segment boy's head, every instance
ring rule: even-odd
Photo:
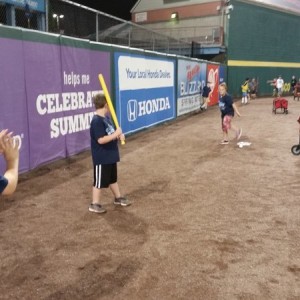
[[[107,103],[106,98],[104,94],[99,93],[97,94],[93,97],[93,101],[95,108],[96,109],[100,109],[104,108]]]
[[[224,82],[220,84],[219,87],[219,91],[222,97],[223,96],[227,93],[227,84]]]

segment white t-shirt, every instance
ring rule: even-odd
[[[276,88],[281,89],[282,88],[284,84],[284,80],[282,78],[278,78],[276,82]]]

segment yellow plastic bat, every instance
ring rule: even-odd
[[[110,112],[111,116],[116,127],[117,128],[121,127],[119,125],[119,124],[111,99],[105,82],[104,78],[102,74],[99,74],[98,77],[104,93]],[[125,140],[122,139],[121,141],[121,145],[123,145],[125,144]]]

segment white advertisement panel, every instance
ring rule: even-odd
[[[124,133],[131,133],[166,121],[176,117],[175,90],[175,60],[168,58],[152,57],[141,55],[130,55],[122,53],[115,53],[116,94],[116,110],[118,118]]]

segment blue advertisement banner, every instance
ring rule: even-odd
[[[122,53],[115,53],[116,94],[116,113],[121,127],[125,134],[131,133],[166,121],[176,117],[175,104],[175,84],[174,80],[175,70],[175,60],[136,55],[130,55]]]
[[[151,89],[146,90],[124,91],[120,92],[120,96],[122,99],[118,107],[120,114],[121,125],[123,132],[128,133],[132,132],[151,126],[155,125],[163,121],[168,120],[174,118],[174,102],[173,89],[171,87],[167,88]],[[151,98],[147,97],[147,95],[151,95]]]
[[[45,12],[45,1],[47,0],[4,0],[4,3],[10,4],[30,10],[42,12]]]

